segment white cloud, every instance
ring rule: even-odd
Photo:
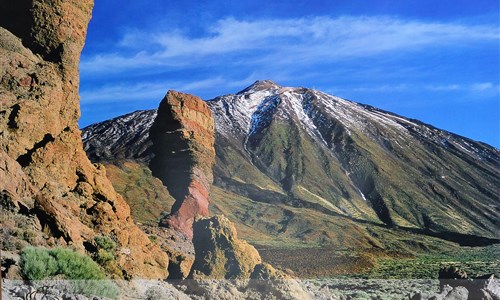
[[[81,67],[84,72],[117,71],[155,67],[180,67],[215,64],[221,61],[228,64],[282,64],[315,63],[351,57],[366,57],[393,51],[412,51],[447,46],[456,46],[469,44],[479,41],[499,41],[499,32],[497,26],[475,25],[466,25],[455,23],[440,23],[415,20],[405,20],[392,17],[358,17],[346,16],[337,18],[323,17],[293,19],[244,21],[231,18],[220,20],[207,29],[204,35],[199,37],[192,37],[176,29],[154,32],[132,31],[122,38],[117,49],[109,53],[102,53],[83,59]]]
[[[500,86],[495,86],[493,83],[489,82],[484,82],[482,83],[478,83],[474,84],[471,86],[472,90],[477,91],[484,91],[494,89],[496,88],[497,90],[499,87]]]
[[[239,80],[229,80],[220,76],[203,79],[195,81],[148,82],[140,82],[135,84],[117,83],[89,89],[85,89],[80,92],[82,104],[125,102],[157,101],[159,103],[169,89],[194,94],[198,94],[205,91],[214,91],[221,88],[229,90],[233,93],[235,88],[240,88],[251,83],[254,79],[252,78],[258,78],[255,73],[249,76]]]
[[[161,98],[166,94],[168,84],[156,83],[149,83],[127,84],[117,83],[119,84],[108,85],[101,87],[83,90],[80,91],[81,99],[82,104],[89,104],[93,103],[133,101],[139,101],[155,99],[161,100]]]
[[[471,93],[471,94],[479,92],[500,93],[500,85],[496,85],[491,82],[480,82],[482,83],[460,84],[430,85],[406,84],[402,83],[398,84],[387,85],[387,84],[376,86],[371,85],[369,86],[341,87],[337,87],[330,90],[333,92],[366,92],[373,93],[380,92],[384,93],[389,92],[395,92],[413,90],[425,90],[435,92],[450,92],[457,91],[465,93]]]
[[[425,86],[425,89],[433,91],[454,91],[463,89],[464,87],[458,84],[449,84],[447,85],[429,85]]]

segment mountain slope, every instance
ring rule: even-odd
[[[347,238],[362,246],[382,246],[392,243],[372,231],[389,230],[431,235],[462,243],[471,236],[498,238],[500,208],[498,203],[499,171],[499,149],[438,129],[426,124],[371,107],[328,95],[312,89],[282,87],[270,81],[258,81],[237,94],[223,96],[207,101],[213,112],[216,124],[216,163],[214,171],[216,190],[213,209],[223,210],[241,224],[261,224],[256,228],[246,231],[254,242],[277,240],[337,245]],[[90,126],[83,130],[84,143],[90,157],[99,161],[112,161],[119,157],[147,162],[150,144],[147,133],[154,111],[142,111]],[[233,202],[252,206],[243,211],[239,207],[230,212],[219,203],[227,202],[228,195],[233,195]],[[265,226],[259,219],[269,206],[277,211]],[[133,130],[115,130],[126,122],[135,124]],[[345,231],[336,228],[332,224],[347,227]],[[105,141],[107,151],[101,150]]]
[[[313,198],[313,194],[324,199],[349,215],[356,216],[358,206],[367,214],[371,211],[362,206],[371,206],[380,220],[385,224],[455,231],[491,236],[496,234],[498,227],[498,150],[415,121],[308,89],[296,88],[283,88],[269,82],[258,82],[249,88],[235,95],[225,96],[209,101],[216,117],[217,132],[226,140],[224,148],[231,147],[244,152],[250,161],[260,170],[283,188],[289,197],[306,200]],[[254,106],[254,99],[260,100],[260,105]],[[356,207],[345,207],[346,203]]]

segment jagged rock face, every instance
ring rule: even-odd
[[[254,247],[243,240],[238,239],[236,230],[233,224],[224,216],[219,215],[209,218],[203,218],[196,221],[193,226],[193,242],[195,250],[195,259],[194,264],[191,270],[190,278],[197,279],[240,279],[249,278],[254,270],[255,266],[261,263],[261,258],[258,252]]]
[[[212,169],[215,161],[214,136],[214,123],[210,109],[203,100],[194,96],[173,91],[169,91],[160,104],[156,118],[150,130],[150,137],[153,144],[152,148],[155,155],[150,164],[153,175],[161,179],[168,189],[170,193],[176,200],[168,217],[160,221],[160,225],[171,227],[183,233],[188,237],[192,237],[192,225],[196,216],[208,216],[209,190],[213,180]]]
[[[115,255],[125,277],[133,276],[163,278],[167,276],[168,256],[151,243],[148,238],[132,221],[129,208],[121,196],[116,193],[106,176],[104,167],[92,165],[84,152],[77,121],[79,117],[78,74],[78,63],[93,5],[93,1],[2,1],[0,5],[0,173],[0,186],[1,198],[8,198],[10,202],[22,202],[30,214],[36,213],[40,221],[63,246],[68,244],[80,250],[91,250],[95,235],[108,235],[120,245]]]

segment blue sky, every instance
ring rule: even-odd
[[[500,54],[499,4],[497,0],[450,0],[358,1],[354,0],[324,1],[220,1],[108,0],[96,2],[80,66],[82,116],[79,123],[81,127],[139,109],[156,108],[168,89],[173,89],[195,94],[205,99],[239,91],[259,79],[270,79],[282,85],[311,87],[344,98],[368,104],[428,123],[453,132],[500,147]]]

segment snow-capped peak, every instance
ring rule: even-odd
[[[262,130],[271,124],[272,120],[278,119],[285,120],[294,119],[311,137],[323,139],[316,125],[320,124],[323,112],[336,119],[343,124],[348,132],[352,129],[357,129],[368,134],[372,133],[369,119],[379,122],[403,134],[406,130],[394,116],[377,111],[372,111],[359,104],[313,90],[304,88],[283,87],[270,80],[259,80],[236,94],[226,95],[207,101],[213,111],[218,132],[226,136],[233,136],[247,137]],[[312,110],[312,106],[318,107]],[[322,110],[320,114],[318,109]]]
[[[275,81],[269,80],[257,80],[251,85],[241,91],[237,93],[238,94],[236,95],[253,93],[264,90],[273,90],[281,88],[282,87],[274,82]]]

